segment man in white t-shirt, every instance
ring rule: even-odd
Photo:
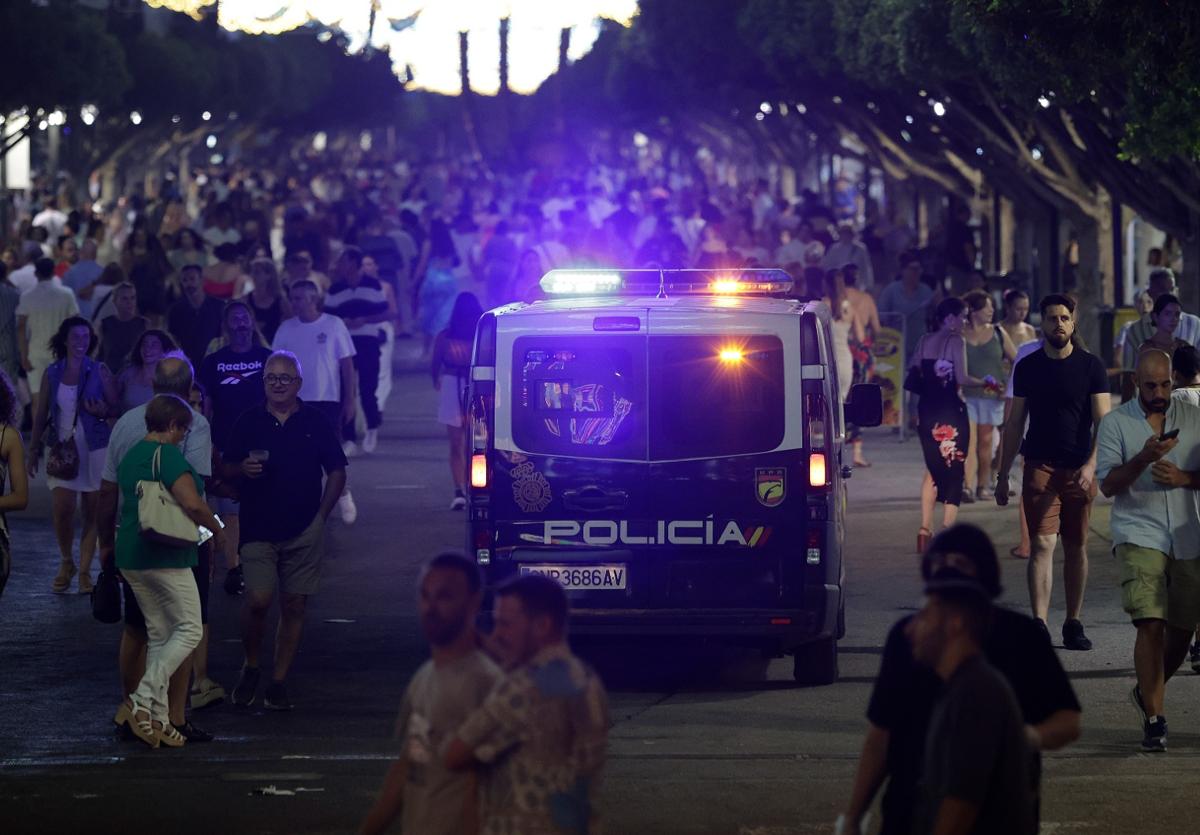
[[[286,350],[296,355],[304,370],[302,386],[299,395],[302,400],[322,412],[332,424],[341,440],[341,428],[355,418],[355,372],[353,362],[355,350],[351,336],[342,319],[319,311],[320,290],[310,279],[293,282],[289,290],[289,297],[295,316],[282,322],[277,330],[272,346],[273,350]],[[341,494],[338,504],[343,521],[350,525],[356,519],[357,511],[348,486]]]
[[[32,219],[31,226],[45,228],[50,241],[55,242],[59,239],[68,221],[68,216],[58,208],[56,198],[51,197],[46,200],[43,209]]]
[[[73,291],[57,285],[54,281],[54,262],[48,258],[40,258],[35,265],[36,286],[20,297],[16,310],[18,344],[22,366],[26,372],[31,393],[36,395],[40,389],[43,372],[56,360],[48,342],[57,332],[63,321],[79,312]]]

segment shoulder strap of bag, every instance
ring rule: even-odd
[[[152,458],[152,480],[156,481],[160,481],[161,459],[162,444],[160,443],[157,447]]]
[[[73,417],[72,428],[72,436],[78,424],[79,416],[81,410],[85,399],[85,389],[87,378],[87,361],[86,356],[81,366],[80,380],[77,388],[76,397],[76,403]]]

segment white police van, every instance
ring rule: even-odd
[[[469,401],[472,444],[468,543],[490,586],[518,573],[539,573],[558,579],[569,592],[574,634],[717,637],[752,643],[773,654],[793,653],[795,678],[803,683],[830,683],[837,676],[837,641],[844,631],[845,480],[852,470],[843,464],[845,423],[879,425],[882,408],[878,386],[855,386],[842,413],[827,306],[786,298],[793,281],[783,271],[551,271],[540,281],[547,300],[506,306],[485,313],[476,332]]]

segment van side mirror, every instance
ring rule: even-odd
[[[848,401],[844,405],[844,419],[846,423],[851,423],[859,427],[873,427],[882,424],[883,414],[882,388],[875,383],[856,384],[851,387]]]

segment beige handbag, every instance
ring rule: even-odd
[[[171,493],[169,488],[161,482],[160,473],[161,443],[152,458],[152,480],[140,480],[137,485],[139,526],[141,535],[147,539],[163,545],[180,548],[195,546],[199,541],[199,530],[197,524],[189,518]]]

